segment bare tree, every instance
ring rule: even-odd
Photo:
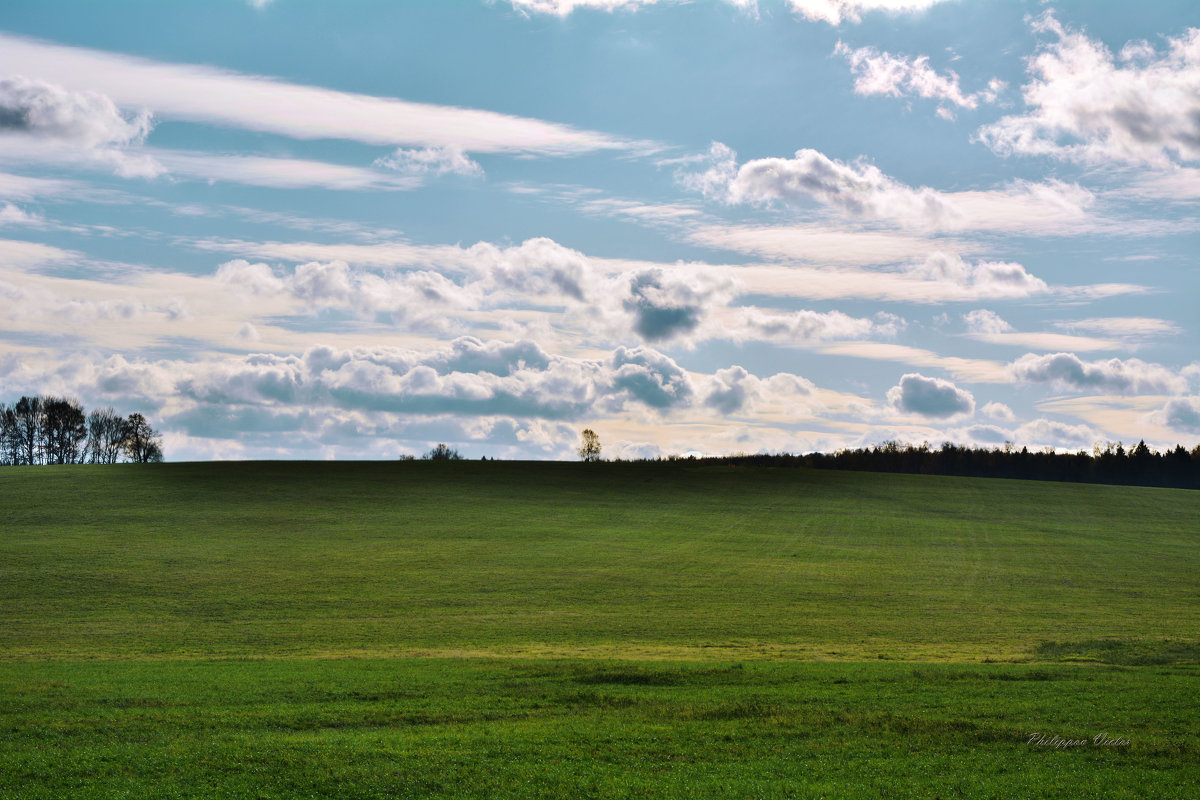
[[[16,419],[16,433],[21,453],[21,463],[27,465],[38,464],[42,454],[42,398],[38,396],[31,397],[23,396],[18,401],[14,408]]]
[[[0,404],[0,462],[6,465],[16,465],[21,463],[22,457],[21,441],[18,428],[16,411],[5,404]]]
[[[48,464],[73,464],[82,462],[87,434],[86,418],[80,404],[71,398],[47,397],[42,402],[42,414],[41,419],[44,462]]]
[[[598,435],[594,431],[589,428],[582,431],[581,438],[581,444],[578,450],[578,454],[581,459],[587,462],[592,462],[599,461],[601,457],[601,446]]]
[[[112,464],[118,462],[123,450],[123,445],[128,436],[128,421],[116,413],[112,407],[92,411],[87,417],[88,437],[88,459],[91,463],[102,464]]]
[[[160,462],[164,459],[161,447],[161,435],[154,430],[140,413],[133,413],[126,420],[126,436],[123,443],[123,448],[130,461],[137,463],[145,463]]]

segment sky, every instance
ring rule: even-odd
[[[1196,446],[1200,432],[1200,17],[1192,0],[1121,3],[975,0],[488,0],[317,3],[313,0],[7,1],[0,8],[0,403],[28,394],[70,395],[89,407],[142,412],[163,435],[166,459],[392,459],[445,442],[467,457],[572,459],[583,427],[596,430],[607,457],[825,451],[892,441],[1085,450],[1110,442]]]

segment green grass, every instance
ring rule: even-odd
[[[1200,493],[1159,489],[677,464],[279,463],[0,469],[0,797],[1184,797],[1200,783]],[[1130,744],[1057,749],[1027,743],[1033,732],[1075,740],[1106,733]]]

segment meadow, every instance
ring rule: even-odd
[[[270,462],[0,469],[0,797],[99,797],[1186,797],[1200,788],[1200,491],[679,463],[585,464],[482,462],[320,463]]]

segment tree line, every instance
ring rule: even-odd
[[[109,407],[88,412],[74,399],[41,395],[22,397],[13,405],[0,403],[0,465],[11,466],[57,464],[111,464],[124,461],[140,463],[161,462],[163,458],[161,435],[153,429],[142,414],[136,412],[124,418]]]
[[[995,448],[975,448],[946,443],[935,449],[928,444],[914,445],[890,441],[872,447],[840,450],[832,453],[739,455],[688,459],[673,456],[668,459],[730,464],[803,467],[823,469],[1004,478],[1200,489],[1200,444],[1190,451],[1180,445],[1162,452],[1151,449],[1142,441],[1127,450],[1121,442],[1094,446],[1091,452],[1059,453],[1051,449],[1031,451],[1024,447],[1018,450],[1010,444]]]

